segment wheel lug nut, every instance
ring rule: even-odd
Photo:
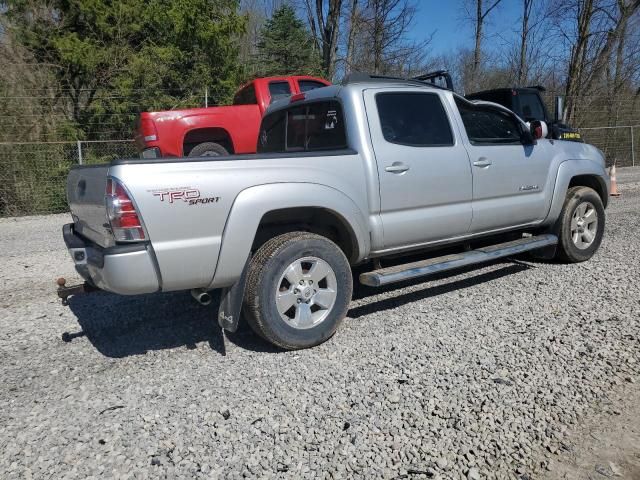
[[[309,284],[313,284],[313,280],[309,280]]]
[[[299,283],[300,285],[304,285],[304,280],[300,280]]]
[[[297,299],[297,302],[298,304],[302,302],[302,300],[301,299]]]

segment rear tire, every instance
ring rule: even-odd
[[[225,156],[229,154],[227,150],[221,145],[217,143],[213,142],[205,142],[197,145],[189,152],[188,157],[194,157]]]
[[[571,263],[583,262],[591,258],[599,248],[603,237],[605,222],[605,213],[603,204],[599,195],[592,188],[579,186],[570,188],[567,192],[565,201],[560,215],[555,225],[554,230],[559,240],[556,258]]]
[[[323,343],[333,335],[346,315],[353,290],[351,269],[346,257],[336,244],[324,237],[314,234],[302,232],[292,232],[275,237],[264,244],[253,257],[249,266],[244,302],[244,310],[248,323],[257,334],[275,345],[288,350],[307,348]]]

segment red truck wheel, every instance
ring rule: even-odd
[[[213,142],[205,142],[195,146],[188,154],[189,157],[199,157],[220,156],[224,156],[228,155],[228,151],[221,145],[217,143]]]

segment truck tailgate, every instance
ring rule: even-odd
[[[109,165],[96,165],[94,166],[78,166],[71,169],[67,179],[67,199],[74,222],[74,228],[75,232],[103,247],[109,247],[115,243],[106,214],[105,198],[106,182]]]

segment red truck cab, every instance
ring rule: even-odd
[[[279,98],[300,93],[330,85],[326,80],[310,76],[260,77],[241,87],[235,95],[232,106],[222,106],[153,112],[143,112],[140,116],[136,137],[136,144],[143,158],[216,156],[220,155],[256,153],[257,139],[262,115],[272,101]]]

